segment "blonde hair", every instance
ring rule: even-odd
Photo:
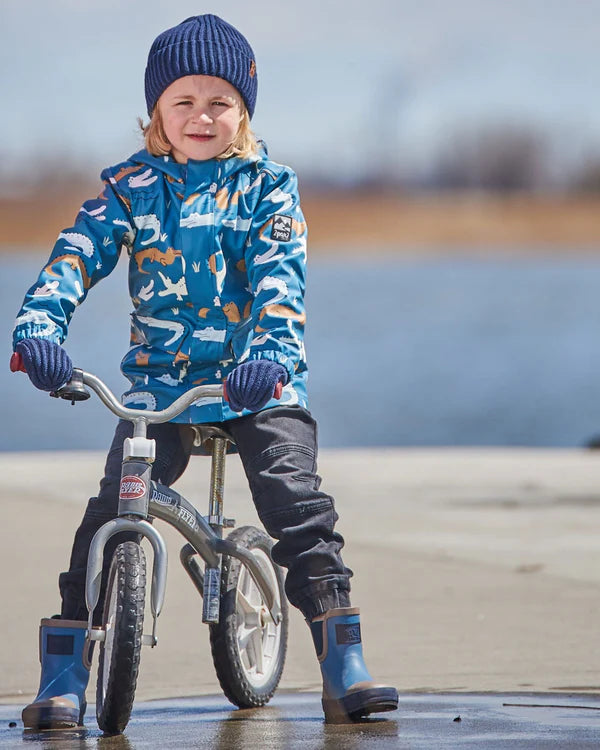
[[[258,154],[257,140],[251,128],[249,115],[245,105],[239,104],[242,112],[237,134],[234,140],[224,152],[216,158],[221,159],[235,157],[248,158]],[[143,134],[147,151],[154,156],[163,156],[171,153],[172,146],[166,136],[158,106],[155,106],[149,123],[145,126],[142,119],[138,117],[138,123]]]

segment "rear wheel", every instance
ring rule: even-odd
[[[251,551],[264,572],[282,612],[282,620],[276,625],[272,620],[263,597],[248,570],[238,559],[224,555],[222,565],[220,613],[219,623],[210,625],[210,639],[213,661],[220,684],[227,698],[240,708],[259,707],[267,703],[273,695],[279,683],[284,665],[287,647],[288,625],[288,611],[284,591],[282,569],[272,561],[270,554],[272,540],[262,531],[253,527],[239,527],[227,539]]]
[[[117,546],[112,561],[109,574],[103,615],[102,626],[105,631],[105,638],[100,647],[96,699],[96,709],[98,725],[103,731],[113,734],[122,732],[128,723],[133,705],[139,665],[142,639],[146,580],[146,565],[144,551],[137,542],[126,542]]]

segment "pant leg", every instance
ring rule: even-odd
[[[90,498],[81,523],[75,534],[68,571],[61,573],[59,577],[59,587],[62,600],[61,619],[86,620],[88,615],[85,600],[85,585],[88,551],[94,534],[105,522],[117,517],[124,439],[133,435],[133,425],[129,422],[119,420],[107,459],[98,497]],[[174,483],[181,475],[187,466],[193,441],[193,431],[188,426],[171,423],[149,425],[147,435],[156,441],[156,458],[152,467],[151,478],[167,485]],[[93,619],[97,623],[101,617],[110,563],[116,546],[124,541],[133,540],[139,541],[140,537],[132,532],[122,532],[111,537],[106,544],[99,602]]]
[[[344,539],[334,529],[338,516],[335,510],[333,498],[320,490],[321,478],[316,474],[317,444],[316,423],[307,410],[297,406],[281,406],[229,421],[220,425],[229,431],[237,445],[259,516],[267,531],[277,541],[272,550],[273,560],[287,569],[285,586],[287,597],[309,620],[331,608],[351,606],[349,597],[351,570],[344,565],[341,555]]]

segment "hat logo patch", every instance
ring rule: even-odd
[[[290,240],[292,231],[292,217],[284,215],[274,215],[271,233],[271,239],[285,242]]]

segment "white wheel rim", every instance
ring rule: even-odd
[[[102,676],[102,684],[103,698],[105,698],[107,691],[110,672],[110,667],[112,660],[112,654],[114,642],[114,633],[117,604],[117,589],[116,580],[113,580],[113,584],[110,591],[110,599],[108,613],[108,618],[105,624],[104,652]]]
[[[281,639],[281,625],[274,624],[265,603],[255,582],[245,566],[241,564],[236,593],[237,635],[237,646],[247,681],[255,688],[260,688],[268,682],[278,665],[278,656]],[[275,594],[275,601],[281,606],[278,582],[269,555],[258,547],[251,551],[266,575],[271,589]]]

